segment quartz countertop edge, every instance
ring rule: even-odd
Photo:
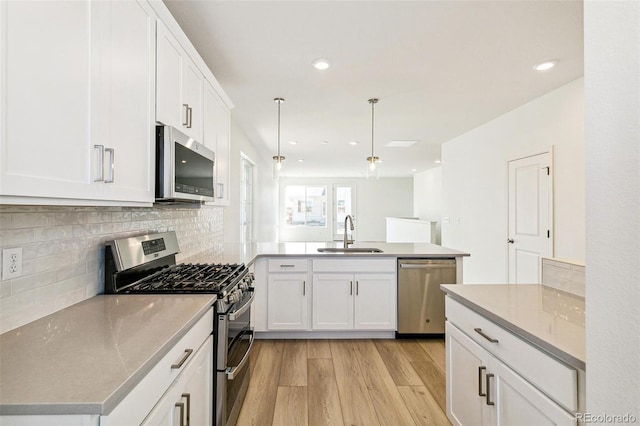
[[[17,397],[0,396],[0,415],[108,415],[190,329],[212,306],[215,299],[214,295],[121,295],[99,295],[0,335],[4,347],[0,347],[1,363],[10,363],[3,368],[23,369],[43,360],[36,358],[24,362],[15,355],[6,355],[13,349],[5,347],[17,336],[30,336],[19,343],[20,349],[31,346],[28,339],[35,340],[34,351],[38,350],[37,342],[50,337],[44,332],[51,324],[78,330],[64,335],[67,330],[62,329],[61,344],[53,352],[62,356],[71,355],[78,346],[99,343],[107,347],[107,351],[120,355],[122,359],[114,362],[119,369],[114,375],[122,377],[102,389],[101,396],[59,396],[54,388],[63,375],[54,371],[68,369],[69,365],[45,367],[44,371],[52,373],[49,377],[41,377],[35,386],[46,388],[46,381],[50,380],[53,398],[35,396],[29,401],[29,384],[22,389],[13,389]],[[131,304],[123,310],[123,316],[134,315],[139,323],[144,323],[149,319],[134,312],[155,302],[159,306],[153,313],[154,319],[171,309],[168,299],[185,300],[180,313],[172,319],[182,318],[162,339],[141,354],[127,354],[126,350],[140,351],[140,346],[132,341],[136,336],[116,336],[126,332],[114,301],[109,308],[107,298],[125,297],[124,304]],[[0,378],[0,388],[5,396],[16,382],[15,377],[5,378],[12,374],[5,370]],[[93,372],[81,371],[79,376],[88,381],[101,379],[99,370],[109,370],[109,365],[96,365]],[[88,341],[83,324],[88,330],[108,331],[115,335],[112,342],[103,335]],[[116,347],[118,337],[122,339],[122,347]],[[107,312],[97,312],[101,307]],[[76,376],[70,380],[81,380]],[[93,323],[88,325],[79,322]]]
[[[551,355],[572,367],[582,370],[586,370],[586,361],[571,354],[542,338],[536,335],[530,331],[515,324],[511,321],[503,317],[462,295],[455,292],[455,287],[460,285],[441,284],[441,288],[443,292],[457,301],[492,321],[536,347]],[[483,285],[477,285],[478,288]]]

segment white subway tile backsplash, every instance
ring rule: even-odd
[[[104,258],[104,245],[107,240],[155,232],[176,231],[181,250],[177,260],[193,259],[200,262],[221,261],[223,254],[223,211],[221,207],[203,206],[158,206],[151,208],[109,207],[17,206],[1,205],[0,210],[0,249],[8,247],[23,247],[23,276],[15,280],[0,281],[0,333],[10,330],[103,292]]]
[[[542,284],[585,298],[585,268],[583,265],[561,260],[544,258],[542,261]]]

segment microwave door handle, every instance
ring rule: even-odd
[[[240,307],[229,313],[229,319],[230,321],[234,321],[248,309],[253,301],[255,296],[255,292],[251,292],[251,296],[247,302]]]
[[[227,368],[225,373],[228,380],[234,380],[238,373],[242,370],[246,363],[249,358],[252,347],[255,339],[254,330],[249,331],[250,335],[250,342],[249,346],[246,351],[241,360],[236,366]]]

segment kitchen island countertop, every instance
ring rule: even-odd
[[[553,288],[538,284],[497,284],[489,285],[479,284],[477,285],[441,285],[442,290],[449,296],[499,325],[574,367],[582,370],[586,367],[585,344],[585,302],[583,298]]]
[[[99,295],[0,335],[0,415],[71,414],[108,414],[172,347],[213,305],[216,295]]]
[[[359,252],[355,253],[333,252],[329,253],[325,252],[318,252],[318,248],[339,248],[344,246],[340,240],[335,242],[297,242],[275,243],[259,243],[255,244],[253,253],[255,258],[264,257],[297,256],[310,257],[325,257],[330,256],[351,257],[355,256],[360,257],[409,257],[422,258],[426,257],[443,258],[449,258],[469,256],[469,253],[447,248],[442,246],[428,243],[397,243],[375,242],[356,242],[349,247],[358,248],[377,248],[383,251],[378,253],[367,253]]]

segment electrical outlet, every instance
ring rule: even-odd
[[[22,248],[11,248],[7,249],[3,249],[2,254],[2,280],[6,280],[16,278],[22,276]]]

